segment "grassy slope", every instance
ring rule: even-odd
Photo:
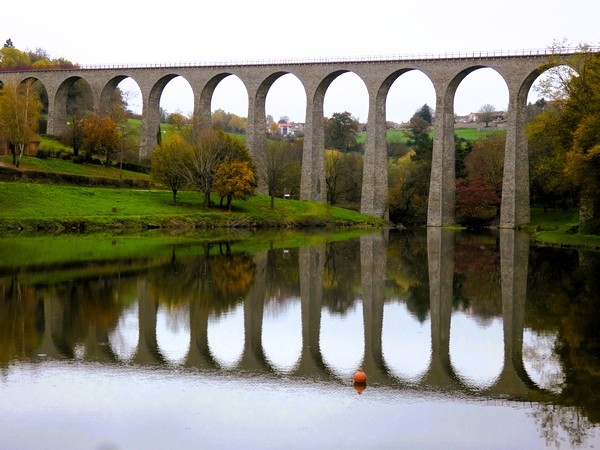
[[[119,179],[119,170],[116,168],[98,165],[84,164],[76,164],[70,161],[55,158],[41,159],[33,157],[28,157],[24,156],[21,161],[20,168],[23,170],[34,170],[44,172],[73,174],[74,175],[82,175],[90,177],[103,177]],[[140,173],[127,171],[123,170],[123,178],[130,179],[148,179],[148,175]],[[8,155],[2,155],[0,160],[10,166],[12,166],[12,156]]]
[[[14,182],[0,183],[0,229],[46,229],[59,231],[63,229],[91,229],[173,227],[188,228],[193,227],[242,226],[357,225],[384,225],[385,221],[362,215],[356,212],[313,202],[276,199],[275,208],[270,210],[270,199],[265,196],[254,196],[245,201],[234,201],[232,211],[213,207],[207,210],[202,207],[202,196],[194,192],[181,192],[178,196],[179,205],[172,205],[172,192],[164,190],[143,190],[84,187]]]

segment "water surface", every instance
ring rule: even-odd
[[[479,234],[432,229],[415,232],[385,231],[354,233],[238,233],[226,236],[73,236],[0,239],[0,448],[589,448],[598,444],[600,362],[598,252],[532,248],[527,236],[510,230]],[[368,374],[367,386],[353,386],[352,375],[359,366]]]

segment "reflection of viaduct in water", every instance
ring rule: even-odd
[[[529,248],[528,237],[509,229],[500,231],[500,238],[504,339],[504,367],[494,384],[484,390],[470,386],[454,371],[450,357],[450,335],[454,265],[454,231],[429,227],[427,236],[428,248],[431,325],[431,356],[429,366],[420,380],[402,380],[390,373],[383,354],[382,343],[386,269],[386,236],[383,232],[361,237],[360,246],[365,346],[362,364],[371,384],[411,388],[421,388],[456,392],[462,394],[526,400],[539,400],[552,397],[533,383],[525,371],[522,354],[525,298]],[[299,263],[301,303],[302,345],[301,355],[290,376],[324,380],[336,380],[336,376],[324,361],[320,346],[321,321],[325,251],[324,246],[300,248]],[[242,356],[233,371],[252,373],[277,373],[264,354],[262,342],[263,319],[267,284],[266,279],[267,253],[255,254],[255,281],[244,301],[244,344]],[[167,362],[160,352],[156,332],[158,302],[151,294],[146,282],[139,282],[139,340],[132,362],[137,365],[166,366]],[[190,348],[185,361],[186,367],[204,370],[224,370],[211,354],[208,342],[209,307],[194,299],[190,306]],[[74,357],[78,351],[67,346],[62,332],[64,317],[59,301],[51,299],[44,304],[45,332],[39,352],[53,358]],[[110,346],[107,332],[99,333],[91,326],[85,341],[84,359],[108,364],[118,360]]]

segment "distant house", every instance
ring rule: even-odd
[[[279,134],[285,137],[291,137],[303,133],[305,123],[288,122],[282,119],[277,122]]]
[[[455,115],[455,123],[467,124],[472,123],[480,123],[484,121],[481,118],[482,113],[477,112],[473,112],[465,116],[461,116]],[[501,122],[505,120],[506,112],[504,111],[496,111],[492,113],[492,118],[491,122],[495,122],[496,123]]]

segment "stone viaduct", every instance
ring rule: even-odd
[[[505,80],[509,94],[508,116],[500,227],[511,228],[529,222],[529,182],[527,146],[524,133],[525,109],[528,93],[535,79],[550,66],[551,51],[545,50],[515,52],[413,57],[365,58],[354,60],[317,60],[238,64],[234,63],[161,66],[111,66],[62,69],[43,68],[6,70],[0,73],[0,83],[15,74],[20,82],[34,78],[42,83],[48,93],[48,134],[60,135],[67,127],[66,106],[68,89],[78,80],[84,79],[91,88],[95,110],[101,112],[107,110],[112,93],[121,81],[129,77],[137,83],[141,91],[143,120],[140,155],[147,155],[157,143],[156,132],[159,125],[160,96],[167,83],[179,75],[187,80],[193,91],[195,113],[208,125],[211,119],[211,100],[216,87],[226,76],[235,75],[244,83],[248,94],[247,144],[259,167],[266,148],[266,128],[265,105],[269,89],[278,78],[286,74],[294,74],[304,86],[307,102],[300,199],[322,202],[326,200],[325,180],[323,103],[327,89],[334,79],[343,73],[352,72],[359,76],[366,86],[369,102],[361,202],[361,212],[380,217],[387,215],[386,97],[394,81],[409,71],[418,70],[425,74],[432,83],[436,96],[434,129],[435,133],[428,210],[428,226],[442,226],[455,223],[454,97],[459,84],[470,73],[481,68],[493,68]],[[570,52],[552,55],[554,64],[567,63]]]

